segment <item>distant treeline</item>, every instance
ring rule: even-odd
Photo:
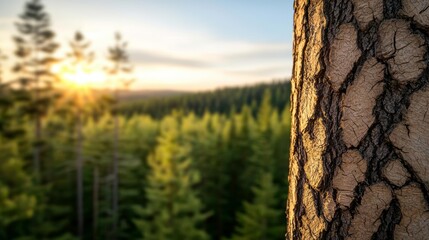
[[[271,105],[281,112],[289,102],[291,85],[289,80],[282,80],[269,83],[261,83],[253,86],[235,87],[224,88],[212,91],[195,93],[190,93],[178,96],[144,99],[132,101],[127,101],[120,104],[119,108],[119,112],[125,115],[130,116],[136,114],[147,114],[154,118],[159,119],[169,114],[174,110],[179,110],[186,114],[192,112],[201,117],[206,111],[211,113],[228,114],[232,112],[240,112],[244,106],[250,106],[254,117],[261,103],[265,91],[268,90],[271,94]]]

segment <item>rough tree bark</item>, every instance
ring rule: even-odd
[[[287,211],[287,239],[429,239],[429,72],[428,68],[429,56],[429,0],[295,0],[294,35],[294,62],[292,86],[292,130],[288,204]]]

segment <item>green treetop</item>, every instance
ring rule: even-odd
[[[272,175],[266,172],[262,177],[260,182],[253,188],[254,198],[252,202],[244,202],[244,211],[238,214],[239,227],[237,229],[231,240],[267,240],[284,239],[284,228],[281,216],[281,212],[276,205],[277,201],[276,194],[277,196],[277,188],[273,183]]]
[[[31,0],[25,4],[24,12],[18,17],[20,18],[16,25],[19,34],[14,37],[16,47],[15,54],[18,60],[14,66],[13,71],[18,74],[18,81],[22,90],[28,98],[24,108],[24,112],[30,115],[34,123],[34,133],[33,162],[35,175],[37,179],[40,177],[42,152],[43,152],[42,118],[47,114],[49,109],[53,102],[55,95],[53,91],[53,87],[56,79],[51,70],[53,64],[58,61],[53,56],[59,45],[54,42],[55,33],[50,29],[50,19],[48,14],[44,11],[44,7],[39,0]]]
[[[148,177],[148,183],[146,191],[148,202],[146,207],[138,209],[144,219],[134,220],[143,234],[144,239],[151,240],[167,239],[174,240],[203,240],[208,239],[207,233],[199,228],[208,215],[202,212],[203,207],[193,188],[199,181],[199,176],[197,172],[191,168],[191,160],[188,156],[189,148],[179,145],[180,139],[180,134],[178,124],[176,118],[169,117],[163,121],[161,128],[161,135],[159,139],[159,144],[155,151],[148,159],[148,163],[151,171]]]

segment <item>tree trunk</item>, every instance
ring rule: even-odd
[[[76,129],[77,133],[76,140],[76,164],[77,176],[76,180],[77,188],[77,204],[78,226],[78,233],[79,239],[83,239],[84,229],[84,225],[83,202],[83,160],[82,145],[83,141],[82,128],[82,117],[79,109],[77,115],[77,119]]]
[[[41,174],[40,161],[41,155],[42,139],[42,129],[41,116],[37,115],[34,120],[34,133],[33,154],[33,161],[34,175],[37,183],[40,184],[41,180]]]
[[[99,212],[98,214],[99,202],[99,173],[98,166],[96,165],[94,166],[93,175],[93,239],[96,240],[98,239],[98,218]]]
[[[119,174],[118,170],[119,152],[119,117],[117,113],[115,112],[114,115],[114,136],[113,169],[113,194],[112,198],[113,202],[112,210],[113,218],[113,227],[112,231],[113,233],[112,235],[114,240],[117,238],[118,219],[119,215],[118,209],[119,207],[118,199],[119,197]],[[118,94],[118,90],[116,90],[115,93],[115,107],[117,108],[117,102],[119,101]],[[114,110],[117,111],[117,109],[116,109]]]
[[[42,176],[41,172],[40,163],[41,154],[42,140],[42,118],[38,104],[39,104],[40,93],[39,84],[40,78],[39,80],[39,76],[36,72],[36,74],[34,74],[35,84],[35,91],[33,96],[34,98],[33,100],[37,110],[34,119],[34,134],[33,159],[34,175],[37,183],[40,184]],[[36,71],[38,71],[37,67],[36,66]]]
[[[429,2],[421,0],[296,0],[294,22],[294,62],[292,86],[292,124],[288,203],[287,210],[287,239],[427,239],[429,235],[429,90],[428,82]]]

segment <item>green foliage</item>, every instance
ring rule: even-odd
[[[257,118],[259,131],[263,134],[268,134],[268,131],[270,131],[270,123],[273,110],[272,108],[271,99],[271,93],[267,88],[264,92],[264,94],[258,111]]]
[[[276,198],[278,190],[276,186],[274,185],[272,176],[269,172],[262,175],[260,180],[256,186],[251,189],[254,195],[252,202],[244,202],[244,211],[238,214],[239,227],[237,229],[231,240],[267,240],[284,239],[284,233],[285,225],[282,216],[282,212],[277,210],[279,207],[276,201]]]
[[[288,157],[285,147],[288,143],[290,121],[288,106],[278,115],[275,105],[270,107],[267,94],[260,109],[256,109],[256,118],[252,114],[252,109],[246,105],[241,112],[234,112],[228,115],[206,112],[201,116],[176,112],[165,117],[160,121],[145,115],[135,115],[131,117],[118,116],[118,126],[121,132],[119,139],[119,186],[118,239],[136,239],[147,233],[157,236],[182,231],[174,229],[191,229],[182,234],[191,234],[195,230],[197,235],[204,233],[212,239],[231,238],[240,221],[238,216],[238,212],[245,212],[246,206],[245,202],[254,204],[255,194],[251,186],[259,186],[261,177],[267,172],[271,174],[275,186],[285,188],[286,184]],[[44,173],[45,181],[49,182],[47,188],[30,190],[43,197],[30,220],[19,220],[9,226],[8,234],[17,238],[30,235],[40,239],[46,238],[51,239],[67,236],[67,232],[76,232],[75,193],[74,161],[75,155],[73,148],[75,140],[73,114],[59,115],[54,111],[48,116],[42,130],[49,136],[46,150],[49,163]],[[114,116],[108,113],[87,118],[83,127],[84,185],[84,194],[85,238],[106,239],[112,236],[112,157],[114,122]],[[276,205],[270,205],[280,213],[284,212],[285,191],[275,193],[273,200]],[[23,153],[30,152],[31,146],[27,144],[16,144]],[[43,224],[35,224],[36,216],[44,219]],[[26,139],[29,135],[22,135],[17,142]],[[169,221],[174,219],[181,219],[173,222],[178,224],[173,226]],[[174,206],[175,211],[169,211],[168,206]],[[176,189],[168,193],[167,189]]]
[[[132,101],[125,101],[121,103],[118,110],[123,114],[130,116],[136,114],[147,114],[157,119],[159,119],[171,113],[175,110],[181,110],[184,114],[191,113],[201,116],[207,111],[213,113],[228,114],[234,111],[240,112],[244,106],[250,106],[252,110],[252,115],[255,116],[260,105],[265,91],[271,92],[271,105],[279,111],[283,110],[289,101],[290,81],[282,80],[269,83],[262,83],[254,86],[234,87],[229,87],[207,92],[188,94],[184,94],[177,96],[158,98],[154,98]]]
[[[16,221],[31,218],[34,214],[36,203],[36,199],[34,194],[32,194],[32,185],[30,176],[24,171],[24,163],[18,153],[18,146],[16,141],[8,141],[6,142],[0,137],[0,191],[0,229],[3,229]],[[0,230],[0,236],[2,235],[2,231]]]
[[[189,148],[178,144],[181,138],[178,124],[176,119],[172,117],[165,118],[161,125],[161,134],[159,138],[159,144],[156,148],[153,154],[149,156],[148,161],[151,171],[149,175],[146,190],[148,201],[146,208],[142,209],[138,208],[142,215],[142,220],[135,221],[141,230],[144,238],[149,240],[166,239],[179,239],[201,240],[208,239],[208,235],[203,230],[199,228],[208,215],[204,213],[201,201],[197,197],[193,188],[199,181],[199,173],[191,168],[192,161],[189,157]]]
[[[37,203],[36,195],[34,192],[35,189],[32,182],[31,175],[26,171],[22,148],[25,144],[24,135],[24,128],[21,124],[23,119],[17,111],[16,92],[7,84],[0,82],[0,239],[8,239],[20,224],[22,222],[32,218],[35,214]],[[0,59],[2,57],[0,52]]]

